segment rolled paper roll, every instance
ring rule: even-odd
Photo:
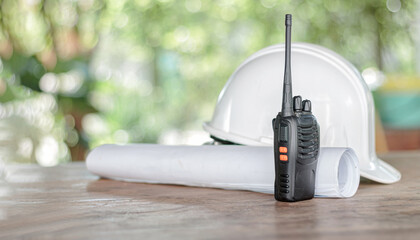
[[[320,153],[316,172],[315,187],[315,195],[318,197],[332,197],[345,198],[352,197],[356,192],[358,188],[360,180],[360,176],[357,156],[354,150],[350,148],[320,148]]]
[[[86,162],[88,170],[102,177],[118,180],[134,182],[185,185],[189,186],[208,187],[237,190],[245,190],[272,194],[274,190],[274,155],[272,147],[264,147],[228,145],[178,146],[170,146],[151,144],[131,144],[129,145],[103,145],[94,149],[88,156]],[[359,177],[358,160],[354,151],[348,148],[321,148],[316,175],[315,197],[350,197],[354,195],[359,185]]]

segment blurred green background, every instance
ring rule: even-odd
[[[418,70],[420,54],[417,47],[420,43],[419,35],[419,4],[413,0],[382,0],[362,1],[314,0],[310,1],[290,0],[230,0],[224,1],[180,0],[1,0],[0,18],[0,162],[36,162],[46,167],[73,160],[83,160],[88,150],[103,143],[153,142],[166,143],[200,143],[208,138],[201,130],[202,121],[210,120],[218,94],[230,75],[240,63],[257,50],[284,41],[283,20],[285,13],[292,13],[294,17],[293,41],[308,42],[325,46],[344,56],[360,70],[371,87],[385,124],[397,128],[420,128],[420,121],[393,124],[392,119],[387,122],[387,111],[393,111],[394,107],[385,104],[395,93],[410,97],[410,102],[420,110]]]

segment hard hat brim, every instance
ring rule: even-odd
[[[368,179],[372,180],[376,182],[387,184],[391,184],[397,182],[401,179],[401,173],[396,169],[392,166],[384,161],[378,158],[376,160],[371,162],[375,164],[371,170],[361,169],[360,171],[360,175]]]
[[[397,182],[401,179],[401,175],[399,171],[384,161],[376,157],[370,161],[371,165],[371,169],[366,170],[366,169],[360,170],[360,176],[364,177],[373,181],[385,184],[391,184]],[[249,139],[239,135],[229,132],[213,128],[209,122],[205,122],[203,125],[203,128],[212,135],[225,140],[239,144],[245,145],[256,146],[272,146],[272,138],[260,139],[260,141],[256,141],[252,139]],[[359,161],[363,161],[360,158]]]

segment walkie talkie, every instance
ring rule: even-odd
[[[307,100],[302,101],[302,97],[298,96],[292,97],[291,62],[291,34],[292,16],[288,13],[285,18],[286,33],[285,54],[285,65],[283,89],[283,96],[282,109],[273,121],[274,138],[275,186],[275,200],[291,202],[310,199],[314,197],[315,187],[315,176],[320,143],[319,125],[311,111],[311,102]]]

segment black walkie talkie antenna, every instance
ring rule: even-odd
[[[285,39],[286,40],[285,45],[285,68],[284,72],[283,95],[283,99],[282,108],[281,112],[283,117],[293,116],[294,114],[293,109],[292,94],[292,90],[291,67],[291,33],[292,19],[292,15],[290,14],[286,14],[285,21],[286,30]]]

